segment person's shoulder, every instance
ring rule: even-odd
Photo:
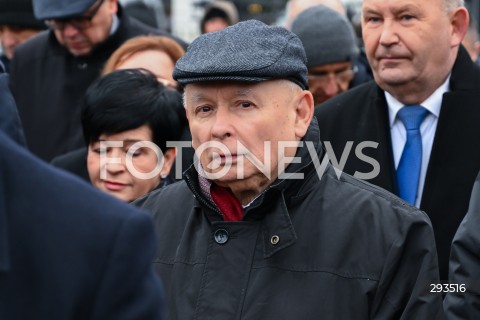
[[[165,211],[170,211],[178,208],[187,206],[193,202],[194,196],[183,179],[174,183],[153,191],[142,197],[134,201],[133,204],[138,207],[142,208],[155,214],[159,209],[163,215]]]
[[[424,225],[424,227],[431,228],[431,223],[427,214],[419,209],[410,205],[392,193],[382,188],[360,179],[355,178],[344,172],[338,172],[332,168],[324,173],[317,187],[323,189],[313,192],[319,196],[328,192],[330,196],[324,200],[328,204],[327,206],[343,212],[353,224],[362,223],[361,221],[371,221],[379,228],[393,233],[410,228],[414,224],[418,223]]]
[[[15,56],[14,60],[20,58],[40,56],[43,55],[48,48],[50,40],[50,35],[48,30],[46,30],[41,32],[27,40],[16,47],[15,52]]]
[[[360,213],[360,217],[369,214],[371,219],[386,221],[381,225],[384,227],[393,227],[395,229],[401,225],[405,226],[420,223],[431,226],[430,220],[427,214],[419,209],[411,205],[392,193],[380,187],[363,180],[355,178],[346,173],[342,172],[339,178],[336,172],[329,172],[328,174],[330,179],[333,183],[338,196],[337,201],[351,201],[352,205],[350,209],[351,214]]]

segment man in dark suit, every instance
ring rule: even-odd
[[[159,281],[151,267],[155,245],[154,231],[151,218],[146,214],[104,194],[75,178],[52,167],[28,153],[23,147],[13,141],[7,134],[17,137],[21,129],[18,124],[6,123],[3,119],[18,121],[13,100],[3,85],[7,78],[4,73],[0,77],[0,257],[0,320],[19,319],[162,319],[163,303],[163,293]]]
[[[315,114],[321,127],[321,137],[330,153],[345,172],[373,183],[399,195],[426,212],[431,219],[435,233],[438,251],[441,279],[447,279],[450,248],[453,237],[468,207],[469,199],[476,175],[480,168],[480,149],[477,141],[480,136],[480,70],[471,60],[466,51],[460,44],[468,28],[468,13],[458,0],[432,0],[416,2],[402,0],[393,2],[365,0],[363,4],[362,31],[368,58],[374,72],[375,82],[365,84],[316,107]],[[404,124],[404,110],[421,110],[420,128],[409,128],[409,122]],[[351,156],[343,152],[346,147],[351,147]],[[411,153],[413,146],[420,146],[416,153]]]

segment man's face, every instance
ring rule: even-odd
[[[40,32],[42,30],[36,29],[28,28],[5,25],[2,25],[4,26],[0,26],[0,35],[1,45],[5,55],[10,61],[13,57],[15,48],[20,44]]]
[[[373,71],[376,82],[385,90],[391,92],[395,97],[395,91],[406,87],[412,90],[429,90],[432,82],[438,87],[446,78],[455,57],[454,46],[458,45],[458,37],[452,25],[450,17],[443,4],[443,0],[364,0],[362,8],[362,31],[367,56]]]
[[[117,0],[105,0],[102,2],[99,0],[88,10],[84,14],[83,16],[90,16],[94,13],[91,23],[87,28],[83,29],[75,27],[73,23],[65,22],[63,29],[55,29],[54,33],[58,41],[69,50],[72,55],[77,56],[83,56],[88,55],[92,52],[93,48],[107,39],[110,33],[113,17],[118,11]]]
[[[215,17],[217,18],[213,18],[206,21],[204,25],[204,33],[214,32],[217,31],[222,30],[228,27],[229,25],[229,23],[224,19],[220,17]]]
[[[348,90],[351,81],[355,74],[352,62],[339,62],[337,63],[333,63],[312,67],[308,69],[309,74],[308,77],[309,89],[313,95],[315,104],[321,103],[339,94]]]
[[[257,194],[265,189],[278,175],[278,167],[281,163],[279,155],[279,142],[284,141],[298,141],[305,135],[313,110],[313,105],[310,92],[302,90],[296,85],[286,80],[272,80],[253,84],[234,82],[188,84],[185,89],[185,100],[187,115],[192,135],[192,143],[197,152],[201,149],[200,162],[205,172],[218,174],[213,180],[219,185],[230,188],[235,195],[252,190]],[[295,155],[296,148],[290,147],[280,151],[287,157],[291,157]],[[257,159],[269,169],[264,171],[256,167],[252,161],[253,157]],[[208,147],[202,150],[210,142],[220,144],[225,147]],[[264,150],[264,142],[270,142],[271,146]],[[243,178],[238,178],[239,171],[243,173]],[[262,171],[271,175],[269,180]],[[267,155],[270,154],[270,162]],[[239,147],[239,142],[243,147]]]

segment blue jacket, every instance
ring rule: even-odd
[[[62,319],[162,319],[163,293],[158,279],[152,269],[151,264],[155,249],[154,231],[151,219],[148,215],[136,209],[94,189],[86,183],[54,168],[33,156],[0,131],[0,319]]]

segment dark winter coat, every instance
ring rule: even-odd
[[[443,316],[441,295],[428,293],[428,284],[438,282],[438,268],[432,229],[426,214],[408,205],[395,196],[379,188],[344,175],[339,180],[331,166],[327,165],[325,175],[317,174],[314,158],[322,160],[323,153],[319,140],[318,125],[313,122],[305,140],[310,142],[315,156],[310,156],[306,147],[300,148],[296,156],[301,158],[301,163],[292,163],[286,172],[304,173],[304,179],[276,181],[244,211],[243,222],[225,222],[214,204],[199,191],[198,175],[193,165],[185,174],[184,180],[152,193],[136,203],[154,214],[159,248],[154,263],[166,287],[170,319],[222,320],[227,319],[257,320],[326,319],[437,319]]]
[[[151,219],[149,215],[112,198],[70,175],[55,169],[32,155],[0,131],[0,320],[36,319],[63,320],[69,319],[96,320],[114,319],[118,320],[145,319],[158,320],[163,319],[163,293],[160,283],[151,266],[151,260],[155,251],[154,232]]]
[[[475,182],[470,203],[469,209],[456,234],[453,241],[450,259],[450,266],[449,275],[450,283],[454,284],[453,288],[449,285],[448,290],[452,290],[447,295],[444,301],[445,311],[448,320],[476,319],[480,319],[480,218],[480,172]]]

